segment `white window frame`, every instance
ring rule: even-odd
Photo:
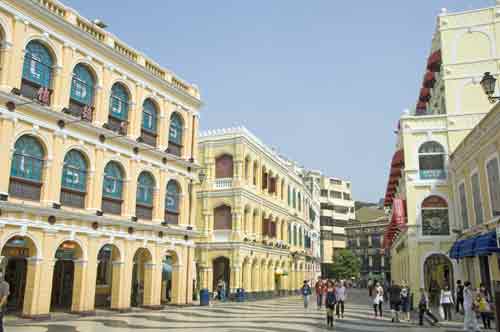
[[[488,163],[494,159],[497,158],[497,162],[499,169],[499,174],[500,172],[500,156],[498,152],[497,152],[490,154],[490,155],[485,161],[484,165],[483,165],[486,178],[487,185],[486,186],[488,195],[489,215],[492,219],[496,217],[493,214],[493,207],[491,203],[491,192],[490,188],[489,179],[487,168]]]
[[[477,217],[476,204],[474,196],[474,189],[472,179],[473,176],[476,175],[478,176],[479,192],[479,202],[481,206],[482,222],[481,224],[485,224],[487,222],[486,217],[484,211],[483,199],[481,191],[481,177],[478,168],[474,168],[471,173],[469,178],[471,186],[472,204],[474,211],[474,217],[475,225],[480,225],[478,222]]]

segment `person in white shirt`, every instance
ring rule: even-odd
[[[440,304],[442,305],[444,313],[444,320],[449,321],[453,320],[452,319],[451,313],[451,309],[454,304],[453,295],[451,290],[450,290],[448,285],[445,285],[444,289],[441,290],[440,299]]]
[[[376,320],[377,318],[377,314],[382,320],[382,308],[384,300],[384,292],[383,287],[379,284],[381,283],[377,282],[374,289],[375,293],[375,295],[373,300],[373,304],[375,316]]]
[[[337,304],[336,307],[336,313],[337,319],[342,318],[343,320],[344,316],[344,303],[346,299],[347,294],[346,293],[346,288],[343,280],[337,284],[335,291]]]
[[[464,331],[475,332],[481,331],[480,330],[477,320],[475,304],[474,303],[475,299],[475,295],[470,282],[466,281],[464,284],[465,288],[464,289]]]

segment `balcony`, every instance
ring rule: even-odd
[[[218,178],[214,180],[213,185],[214,189],[218,190],[222,190],[231,188],[233,185],[233,178]]]

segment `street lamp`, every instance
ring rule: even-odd
[[[495,92],[496,82],[496,78],[489,73],[491,72],[485,72],[484,76],[483,77],[480,82],[484,92],[487,96],[490,103],[494,103],[495,101],[500,100],[500,96],[493,96],[494,92]]]
[[[198,174],[198,178],[201,184],[202,183],[205,181],[205,180],[207,176],[203,169],[202,168]]]

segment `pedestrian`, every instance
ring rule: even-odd
[[[478,309],[475,302],[474,290],[473,290],[470,282],[466,281],[464,284],[464,331],[476,332],[479,331],[479,326],[477,321],[476,312]]]
[[[480,292],[477,294],[476,301],[476,305],[479,311],[483,324],[483,328],[486,329],[491,329],[491,320],[493,319],[492,314],[491,306],[487,298],[484,293]]]
[[[323,290],[324,286],[323,281],[320,276],[318,279],[315,285],[315,291],[317,303],[317,308],[318,310],[321,309],[323,297]]]
[[[379,316],[381,320],[382,318],[382,308],[384,300],[384,291],[381,285],[377,282],[375,285],[374,292],[373,304],[374,310],[375,318],[376,320]]]
[[[464,287],[461,280],[457,280],[456,285],[455,293],[456,305],[456,313],[462,312],[463,314],[464,310]]]
[[[432,313],[429,308],[429,298],[424,288],[420,288],[420,298],[418,306],[419,310],[419,325],[423,327],[423,319],[425,314],[431,318],[434,323],[434,325],[438,324],[438,320]]]
[[[336,290],[334,286],[334,284],[331,280],[327,280],[326,287],[327,291],[325,297],[325,306],[327,310],[327,326],[329,327],[333,327],[334,323],[334,311],[336,304]]]
[[[409,322],[410,322],[410,290],[406,282],[406,281],[403,282],[403,286],[401,289],[401,310],[403,314],[402,319],[404,319]]]
[[[368,283],[367,284],[369,297],[372,298],[373,294],[373,281],[370,279],[368,279]]]
[[[347,292],[344,281],[341,281],[335,289],[336,299],[336,313],[337,319],[344,318],[344,313],[345,309],[344,307],[345,301],[347,297]]]
[[[440,299],[440,304],[443,308],[444,314],[444,320],[448,321],[452,321],[451,309],[454,303],[452,293],[447,284],[444,288],[445,289],[441,290]]]
[[[391,312],[391,322],[399,322],[399,314],[401,303],[401,292],[402,290],[400,286],[394,281],[392,281],[391,284],[388,289],[390,306]]]
[[[480,283],[479,293],[484,296],[487,301],[490,302],[491,302],[491,295],[489,291],[486,287],[484,283]]]
[[[10,294],[10,289],[9,284],[5,280],[2,272],[0,272],[0,332],[4,332],[3,323],[3,319],[5,308],[7,301],[8,297]]]
[[[309,301],[309,297],[312,293],[310,285],[309,285],[307,280],[304,280],[302,289],[301,290],[303,296],[304,304],[304,308],[308,308]]]

